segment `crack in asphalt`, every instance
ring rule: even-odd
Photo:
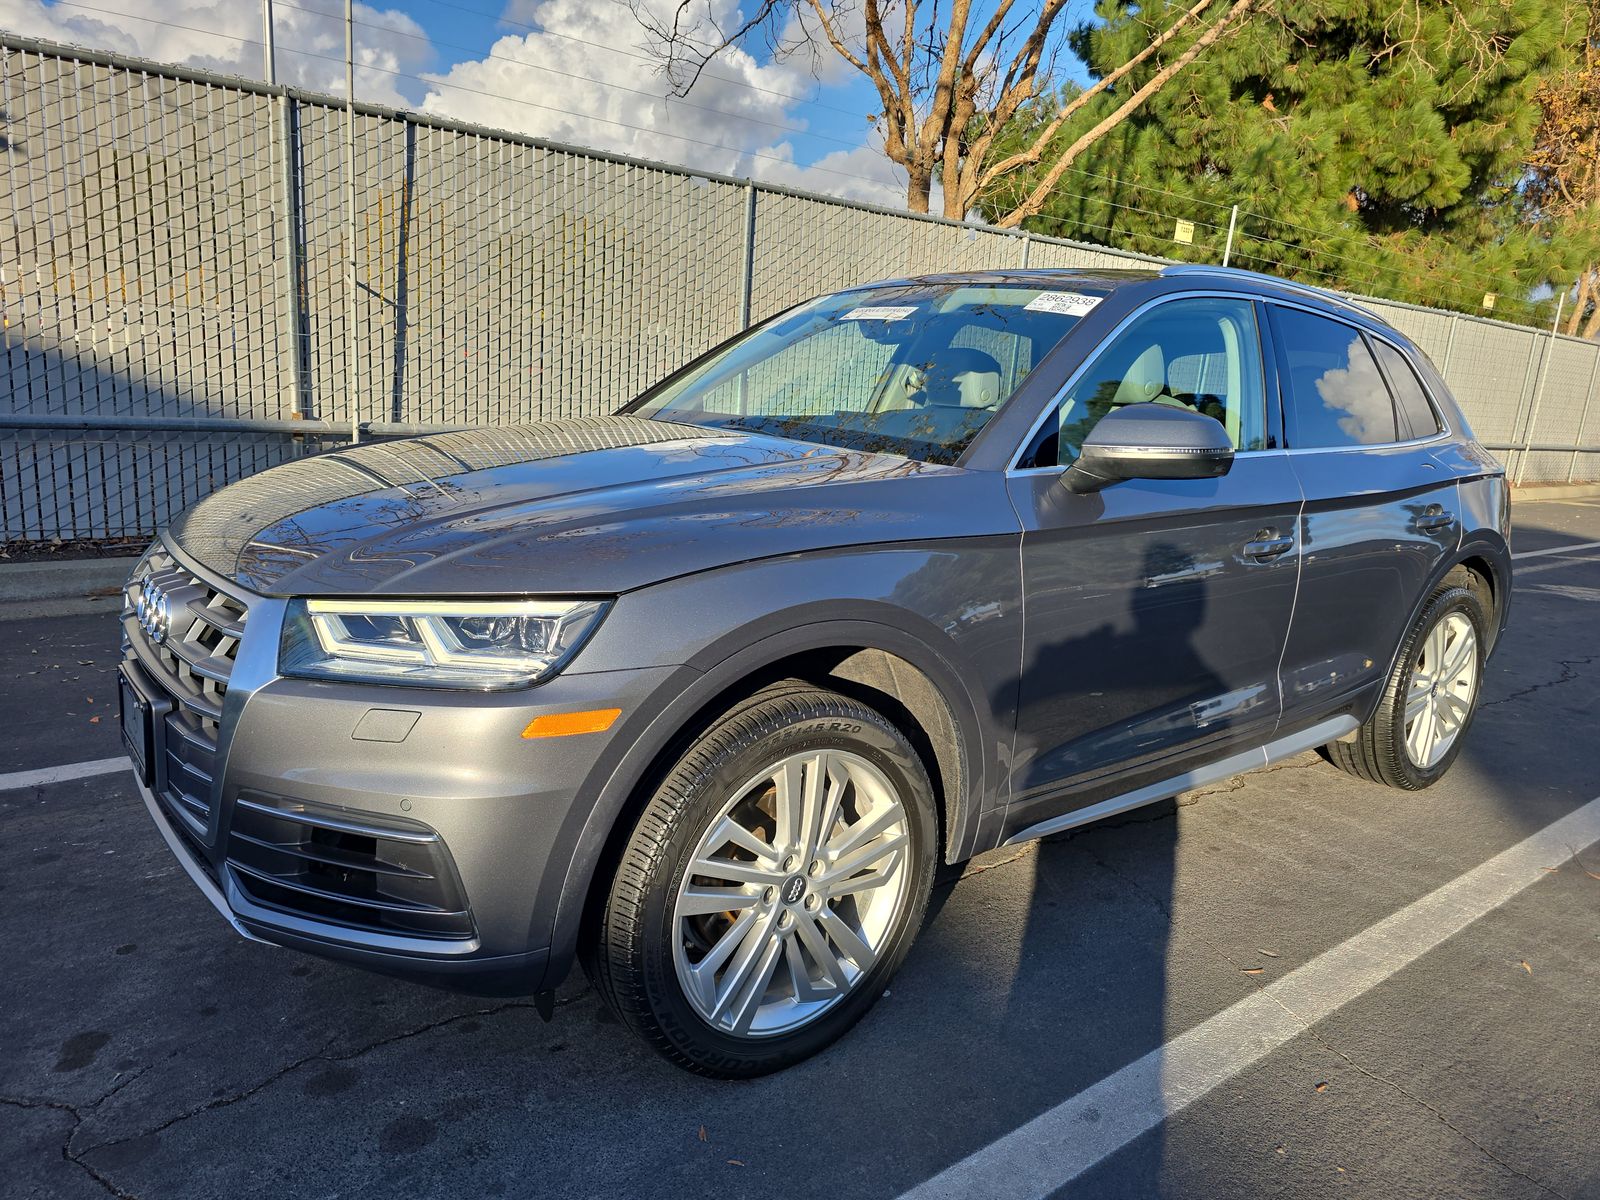
[[[83,1148],[78,1154],[87,1154],[158,1134],[203,1113],[238,1103],[259,1093],[300,1068],[315,1062],[343,1063],[348,1062],[390,1045],[417,1037],[465,1020],[494,1016],[507,1011],[522,1009],[538,1011],[533,1000],[512,1000],[504,1003],[454,1014],[371,1041],[347,1052],[328,1053],[329,1041],[322,1049],[294,1060],[247,1087],[225,1096],[211,1099],[171,1117],[148,1129]],[[587,991],[555,1002],[557,1007],[563,1007],[587,996]]]
[[[147,1065],[128,1073],[104,1093],[86,1105],[80,1106],[56,1099],[0,1096],[0,1104],[26,1110],[46,1109],[65,1112],[71,1116],[72,1123],[61,1145],[61,1158],[82,1170],[105,1191],[119,1200],[139,1200],[134,1194],[124,1191],[92,1165],[82,1160],[79,1155],[88,1151],[73,1153],[72,1142],[87,1115],[150,1069]]]
[[[1369,1069],[1313,1031],[1300,1017],[1272,996],[1273,1000],[1306,1028],[1306,1032],[1315,1043],[1376,1083],[1388,1087],[1437,1119],[1442,1125],[1493,1163],[1560,1200],[1570,1200],[1566,1195],[1542,1180],[1518,1168],[1497,1155],[1481,1142],[1454,1123],[1443,1111],[1397,1082]]]
[[[1591,655],[1586,657],[1558,660],[1557,664],[1561,669],[1561,673],[1557,678],[1540,682],[1514,691],[1498,699],[1484,701],[1479,707],[1486,708],[1503,704],[1522,699],[1541,691],[1574,681],[1581,675],[1577,668],[1590,665],[1600,659],[1600,655]]]

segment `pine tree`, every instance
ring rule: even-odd
[[[1151,252],[1217,262],[1231,204],[1243,212],[1234,242],[1233,263],[1361,292],[1479,311],[1486,292],[1501,296],[1495,316],[1533,316],[1527,297],[1540,284],[1561,276],[1560,254],[1527,215],[1525,165],[1541,115],[1534,98],[1542,77],[1570,59],[1568,0],[1273,0],[1242,29],[1215,47],[1075,165],[1030,228]],[[1077,29],[1073,44],[1095,75],[1128,55],[1176,6],[1169,0],[1101,0],[1098,24]],[[1174,244],[1174,216],[1196,221],[1200,230],[1192,248]],[[1021,116],[1009,139],[1047,118],[1053,99]],[[1009,194],[986,197],[985,213],[1005,212],[1015,199]]]

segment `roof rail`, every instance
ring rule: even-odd
[[[1361,306],[1346,296],[1331,290],[1245,269],[1204,264],[1179,263],[1164,267],[1160,273],[1164,276],[1199,274],[1216,275],[1244,280],[1265,281],[1288,290],[1317,297],[1344,309],[1354,312],[1388,326],[1389,322],[1376,313]]]

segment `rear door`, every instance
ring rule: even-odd
[[[1067,387],[1007,480],[1021,522],[1025,620],[1012,803],[1007,817],[1008,833],[1181,772],[1190,766],[1269,739],[1281,715],[1277,671],[1293,609],[1298,568],[1294,532],[1301,504],[1298,486],[1268,415],[1257,305],[1236,295],[1163,300],[1131,317]],[[1070,493],[1060,485],[1061,470],[1098,419],[1118,404],[1161,402],[1200,411],[1224,424],[1237,448],[1232,469],[1220,479],[1120,482],[1088,496]]]
[[[1444,428],[1401,349],[1379,336],[1325,313],[1274,302],[1268,307],[1280,378],[1288,456],[1306,501],[1297,534],[1302,547],[1301,586],[1282,667],[1285,732],[1368,700],[1385,676],[1422,591],[1461,535],[1456,481],[1434,457]]]

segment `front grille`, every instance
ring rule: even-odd
[[[246,791],[234,801],[225,859],[233,880],[253,903],[272,910],[368,932],[441,939],[462,939],[472,936],[473,926],[462,886],[442,841],[434,831],[419,823]]]
[[[224,699],[248,612],[244,598],[218,589],[180,565],[159,543],[145,557],[124,590],[124,655],[141,667],[143,675],[171,705],[158,738],[160,761],[155,764],[157,798],[189,837],[209,842],[213,777]],[[140,605],[158,594],[166,598],[166,623],[155,634],[156,620],[141,620]]]

